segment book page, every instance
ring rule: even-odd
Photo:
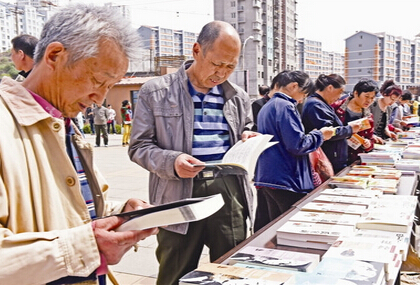
[[[259,155],[266,149],[277,143],[278,142],[269,142],[273,136],[271,135],[260,135],[247,139],[245,142],[241,141],[237,142],[225,155],[222,161],[222,163],[242,165],[248,172],[250,174],[254,173],[255,168]]]
[[[225,154],[221,163],[207,163],[204,165],[193,165],[196,166],[217,167],[219,166],[228,165],[240,167],[246,170],[250,176],[253,176],[257,162],[258,158],[263,151],[268,148],[278,143],[279,142],[270,142],[273,136],[266,134],[264,135],[260,135],[247,139],[244,143],[243,141],[239,141],[232,147]]]

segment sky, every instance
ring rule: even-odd
[[[326,51],[344,52],[345,44],[345,39],[358,31],[364,31],[373,33],[386,32],[392,35],[412,39],[420,32],[420,0],[297,0],[297,7],[298,23],[297,38],[301,37],[322,42],[322,49]],[[194,32],[199,32],[202,26],[213,19],[213,0],[111,0],[107,1],[95,0],[71,0],[71,2],[89,2],[101,5],[106,2],[110,2],[131,6],[132,22],[135,27],[142,25],[159,26],[166,28],[179,29]],[[216,0],[220,2],[229,0]]]

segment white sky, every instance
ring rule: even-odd
[[[414,39],[415,35],[420,34],[420,0],[297,0],[298,28],[296,37],[302,37],[322,42],[322,49],[328,51],[344,52],[345,39],[360,30],[373,33],[386,32],[395,36],[402,36],[409,39]],[[213,19],[213,0],[110,0],[110,2],[131,6],[132,22],[135,27],[142,25],[158,26],[175,29],[182,29],[194,32],[199,32],[202,26]],[[109,1],[93,0],[69,0],[73,2],[90,2],[98,4],[102,4]]]

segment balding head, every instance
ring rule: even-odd
[[[205,25],[202,29],[198,37],[197,41],[200,45],[202,49],[204,54],[211,48],[216,41],[222,37],[228,40],[233,44],[237,44],[240,50],[241,43],[240,38],[237,32],[233,27],[233,26],[226,22],[222,21],[212,21]]]

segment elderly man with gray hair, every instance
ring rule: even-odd
[[[95,168],[93,162],[91,145],[85,142],[70,120],[93,103],[101,105],[109,89],[123,77],[127,69],[129,60],[139,47],[136,33],[120,16],[104,7],[77,5],[67,7],[54,15],[45,25],[35,52],[35,64],[31,73],[22,84],[5,77],[0,85],[0,223],[0,284],[68,284],[80,282],[84,284],[96,284],[106,270],[106,264],[116,264],[128,250],[140,240],[158,232],[156,228],[140,231],[115,232],[116,228],[125,221],[120,217],[113,216],[100,219],[96,218],[150,206],[139,199],[130,199],[124,204],[106,202],[104,198],[108,186]]]

